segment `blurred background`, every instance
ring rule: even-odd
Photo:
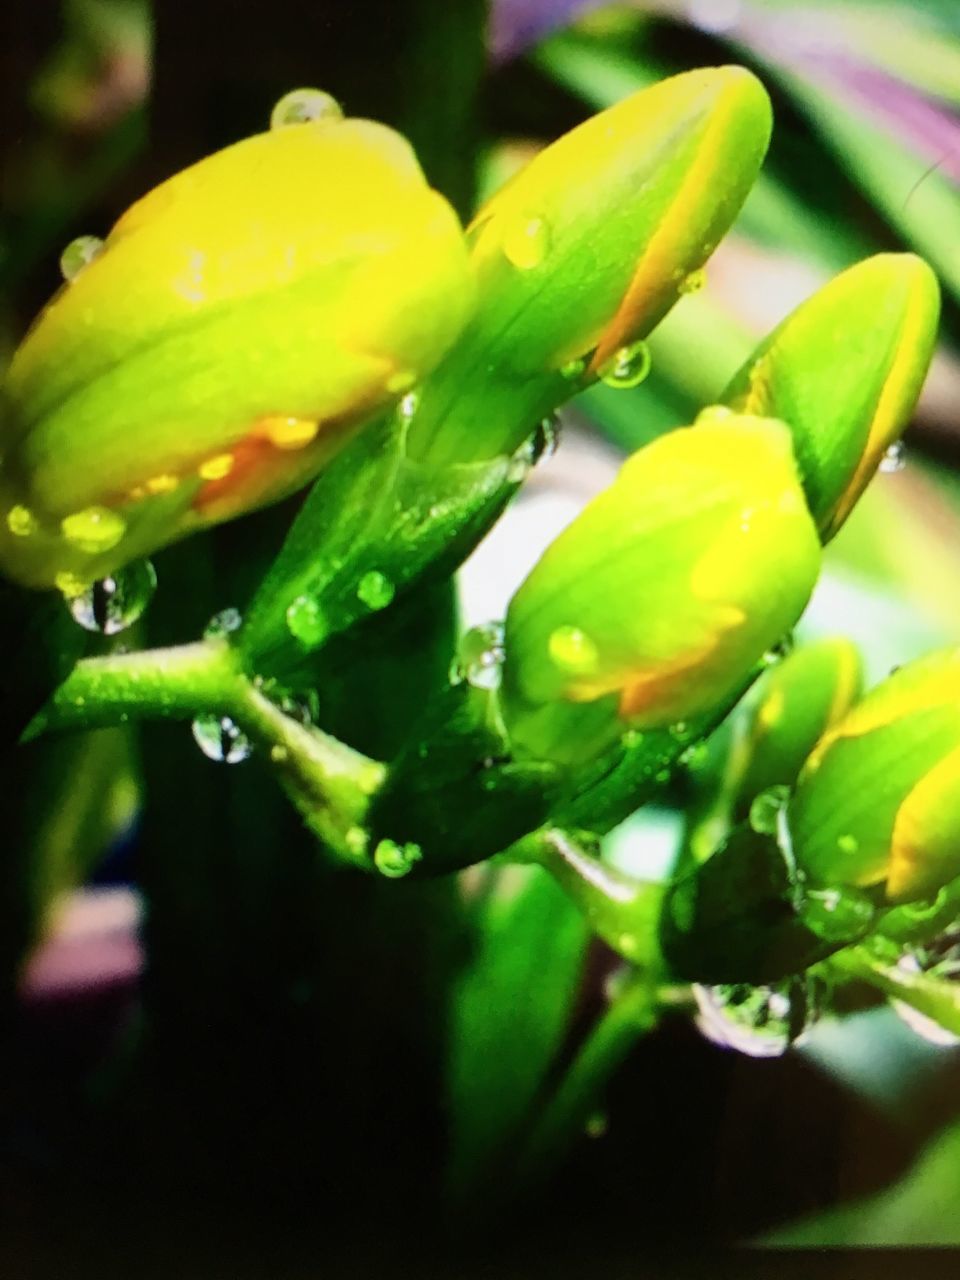
[[[135,1259],[137,1275],[267,1276],[319,1262],[383,1275],[432,1236],[468,1261],[490,1255],[528,1275],[564,1259],[648,1264],[659,1275],[677,1248],[759,1243],[825,1245],[960,1243],[960,1049],[927,1040],[864,995],[781,1058],[753,1058],[707,1042],[684,1014],[628,1038],[600,1109],[523,1211],[479,1198],[459,1228],[449,1228],[432,1180],[435,1152],[453,1142],[455,1169],[488,1158],[511,1105],[521,1113],[597,1016],[612,965],[558,898],[470,881],[384,895],[380,886],[329,887],[297,822],[264,774],[212,767],[180,726],[151,726],[141,739],[117,729],[50,744],[11,764],[5,806],[9,837],[1,900],[5,1088],[0,1093],[0,1195],[7,1211],[0,1251],[11,1277],[43,1274],[71,1251],[73,1275],[116,1274],[107,1258]],[[562,445],[461,574],[461,611],[469,624],[494,619],[540,549],[613,474],[624,452],[691,418],[718,393],[758,339],[829,276],[875,251],[912,249],[935,266],[944,289],[943,341],[902,456],[889,462],[836,542],[800,635],[847,633],[860,644],[871,682],[911,656],[960,637],[960,9],[950,0],[643,0],[614,4],[568,0],[274,0],[267,6],[215,0],[160,6],[145,0],[9,0],[0,19],[0,348],[4,359],[59,282],[59,252],[77,234],[103,234],[127,204],[157,180],[267,123],[272,103],[290,88],[312,84],[334,93],[349,113],[387,120],[412,138],[428,176],[464,215],[538,149],[589,114],[674,71],[735,60],[760,74],[775,103],[775,134],[766,167],[737,224],[708,265],[704,288],[684,298],[651,339],[652,374],[633,391],[594,387],[563,411]],[[289,524],[294,500],[157,557],[161,587],[139,639],[159,644],[194,637],[217,610],[243,603]],[[638,815],[610,838],[611,856],[647,874],[667,865],[680,828],[674,810]],[[349,690],[333,698],[333,730],[348,712]],[[502,959],[511,936],[524,956]],[[371,1214],[380,1231],[356,1231]]]

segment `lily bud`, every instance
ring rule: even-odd
[[[861,691],[862,665],[856,645],[841,636],[803,645],[765,673],[737,713],[728,765],[734,797],[734,818],[746,817],[751,801],[767,788],[792,784],[809,754],[823,733],[847,713]]]
[[[757,174],[770,138],[770,103],[759,81],[743,68],[730,66],[687,71],[641,91],[591,118],[545,149],[482,208],[468,230],[479,301],[476,316],[453,352],[424,388],[410,434],[411,452],[435,462],[482,460],[517,448],[536,421],[594,377],[609,375],[622,386],[641,379],[647,354],[635,348],[677,300],[733,222]]]
[[[888,449],[905,429],[913,412],[936,344],[940,292],[934,274],[924,261],[912,254],[884,254],[869,258],[841,274],[793,311],[759,346],[722,395],[721,402],[741,413],[775,416],[788,423],[794,435],[796,455],[807,500],[825,543],[839,530]]]
[[[204,159],[155,188],[120,217],[100,249],[57,294],[16,351],[3,388],[0,568],[30,587],[100,577],[132,558],[189,533],[276,500],[304,484],[343,442],[347,431],[408,389],[436,364],[462,328],[473,299],[462,232],[450,206],[428,186],[408,143],[393,131],[370,121],[342,118],[336,108],[317,119],[276,127]]]
[[[546,551],[510,603],[506,622],[503,715],[514,748],[538,757],[571,763],[588,759],[629,729],[664,728],[703,714],[735,695],[764,653],[797,621],[816,580],[820,558],[818,539],[797,478],[788,429],[777,421],[730,414],[663,436],[628,459],[614,484],[593,501]]]
[[[960,873],[960,648],[935,653],[904,666],[873,690],[818,743],[805,764],[786,815],[794,859],[810,884],[826,886],[884,886],[889,901],[908,901],[929,896]]]

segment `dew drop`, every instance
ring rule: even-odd
[[[559,371],[562,377],[568,380],[572,380],[580,378],[586,370],[587,365],[587,361],[585,357],[577,357],[568,361],[561,367]]]
[[[66,541],[85,553],[98,554],[111,550],[121,541],[126,531],[126,524],[122,516],[106,507],[94,506],[67,516],[61,522],[61,530]]]
[[[232,471],[234,464],[234,458],[232,454],[224,453],[209,458],[198,467],[198,476],[205,481],[216,481],[224,478]]]
[[[410,423],[418,410],[420,398],[416,391],[410,391],[403,396],[398,403],[396,413],[401,424],[406,425]]]
[[[698,413],[694,425],[710,425],[725,421],[734,416],[734,411],[729,407],[722,405],[711,405],[704,408]]]
[[[301,88],[289,92],[279,99],[271,112],[269,128],[273,129],[318,121],[334,122],[343,118],[343,112],[339,103],[329,94],[320,90],[309,88]]]
[[[540,266],[546,256],[549,245],[549,232],[546,222],[540,217],[521,216],[510,221],[504,231],[501,244],[504,255],[513,266],[520,270],[530,270]]]
[[[598,371],[600,379],[609,386],[622,389],[627,389],[637,386],[648,376],[651,366],[651,358],[649,348],[645,342],[640,341],[619,349]]]
[[[203,638],[207,640],[223,638],[238,630],[242,624],[242,616],[236,607],[228,607],[213,616],[204,629]]]
[[[319,429],[319,421],[312,419],[276,415],[262,419],[259,424],[260,430],[274,447],[281,450],[296,450],[304,448],[316,439]]]
[[[472,628],[465,633],[458,648],[458,655],[451,670],[451,683],[459,683],[465,680],[472,687],[488,691],[496,689],[500,684],[502,665],[504,658],[502,625],[490,623]]]
[[[408,843],[400,844],[390,839],[383,839],[378,844],[374,852],[374,863],[378,871],[387,878],[396,879],[406,876],[422,858],[422,850],[416,843]]]
[[[377,611],[385,608],[390,604],[394,597],[396,589],[392,581],[382,572],[375,570],[370,570],[362,576],[357,586],[357,595],[360,601],[372,610]]]
[[[684,721],[679,721],[669,726],[668,731],[669,735],[677,740],[683,740],[689,731],[689,725]]]
[[[77,238],[70,242],[63,251],[60,258],[60,270],[66,282],[72,282],[86,266],[90,264],[102,251],[104,247],[103,239],[88,234]]]
[[[35,516],[25,505],[16,505],[8,511],[6,520],[9,531],[16,537],[28,537],[35,533],[38,527],[38,523]]]
[[[777,665],[792,653],[795,646],[793,632],[787,634],[779,641],[763,654],[762,661],[762,666],[769,667]]]
[[[608,1118],[603,1112],[594,1112],[587,1118],[584,1128],[584,1132],[587,1137],[594,1140],[602,1138],[607,1134],[609,1126]]]
[[[204,715],[196,718],[192,725],[193,736],[204,755],[214,761],[229,764],[241,763],[249,758],[252,752],[251,742],[233,720],[226,716]]]
[[[851,942],[864,935],[871,926],[875,913],[874,906],[868,896],[858,890],[844,887],[821,889],[809,889],[804,892],[799,905],[799,913],[804,923],[813,933],[829,942]]]
[[[327,633],[327,623],[318,601],[312,596],[304,594],[297,597],[286,610],[286,625],[292,636],[306,648],[312,648],[321,643]]]
[[[560,626],[551,633],[548,640],[548,651],[551,661],[564,672],[581,675],[595,673],[599,663],[599,652],[595,643],[582,629],[572,626]]]
[[[859,840],[853,835],[848,833],[841,835],[837,838],[837,847],[839,851],[845,854],[852,855],[857,853],[859,849]]]
[[[748,816],[749,825],[757,833],[767,835],[777,835],[779,830],[780,814],[789,795],[789,788],[783,785],[776,785],[758,794],[751,803]]]
[[[803,980],[790,980],[771,986],[752,986],[745,984],[706,986],[694,983],[693,992],[697,1006],[696,1027],[705,1038],[721,1047],[733,1049],[750,1057],[775,1057],[783,1055],[790,1046],[799,1040],[815,1019],[811,984]]]
[[[271,761],[277,764],[283,764],[288,758],[288,748],[282,744],[277,743],[270,747],[270,757]]]
[[[700,268],[692,271],[681,280],[678,290],[679,294],[683,296],[696,293],[704,288],[706,281],[706,272],[704,268]]]
[[[64,591],[68,608],[75,621],[87,631],[108,635],[115,635],[133,625],[144,613],[156,589],[157,579],[155,570],[150,560],[140,560],[126,566],[115,574],[82,586],[79,591]]]
[[[879,470],[884,473],[895,473],[903,470],[906,463],[904,446],[902,441],[895,441],[885,452],[879,464]]]

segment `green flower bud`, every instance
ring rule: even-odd
[[[930,896],[960,872],[960,648],[935,653],[904,666],[873,690],[819,742],[805,764],[787,814],[794,859],[810,884],[828,886],[884,886],[888,901],[908,901]]]
[[[38,587],[89,580],[191,531],[274,501],[307,482],[357,424],[423,377],[444,354],[465,321],[473,297],[462,233],[452,209],[426,183],[408,143],[386,127],[331,111],[317,119],[278,127],[214,154],[161,184],[122,215],[97,254],[73,253],[67,280],[15,353],[4,386],[0,488],[0,568],[21,583]]]
[[[506,622],[503,715],[514,750],[569,763],[588,759],[628,729],[663,728],[699,716],[734,695],[764,653],[797,621],[814,585],[820,562],[819,543],[798,482],[787,427],[776,421],[730,414],[663,436],[628,459],[614,484],[593,501],[547,550],[510,603]]]
[[[924,261],[910,254],[884,254],[870,258],[844,272],[802,304],[767,337],[733,379],[720,401],[740,413],[774,416],[786,422],[793,432],[799,468],[808,502],[824,543],[835,535],[888,450],[910,420],[933,353],[939,313],[939,289],[934,274]]]
[[[755,179],[767,147],[771,126],[770,102],[758,80],[743,68],[729,66],[691,71],[645,89],[583,123],[544,150],[481,209],[468,231],[479,300],[477,311],[461,342],[424,388],[410,432],[411,453],[437,462],[482,460],[517,448],[537,420],[581,387],[586,378],[609,375],[624,386],[641,379],[648,357],[636,345],[665,315],[731,225]]]
[[[804,645],[766,672],[751,692],[736,719],[728,773],[735,794],[734,817],[746,817],[752,800],[769,787],[793,784],[805,760],[824,732],[848,711],[860,693],[862,684],[862,665],[856,645],[841,636]]]

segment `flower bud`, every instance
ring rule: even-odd
[[[810,884],[830,886],[884,886],[888,901],[907,901],[930,896],[960,872],[960,648],[937,652],[902,667],[873,690],[818,743],[805,764],[786,815],[795,861]]]
[[[808,503],[825,543],[839,530],[885,454],[910,422],[935,346],[939,309],[939,289],[934,274],[924,261],[912,254],[880,254],[849,268],[803,303],[768,336],[733,379],[720,401],[740,413],[775,416],[788,423],[793,433],[798,464]]]
[[[623,386],[641,378],[646,355],[631,348],[655,327],[684,290],[686,279],[701,267],[734,220],[756,176],[767,147],[771,125],[770,103],[758,79],[741,67],[731,66],[693,70],[644,89],[586,121],[545,149],[481,209],[468,231],[479,300],[476,315],[456,348],[424,388],[410,434],[411,451],[435,462],[482,460],[515,449],[540,417],[581,388],[584,379],[614,371]]]
[[[813,747],[824,732],[848,711],[862,689],[862,665],[856,645],[840,636],[803,645],[765,673],[737,713],[729,764],[734,792],[734,817],[746,817],[752,800],[767,788],[792,784]]]
[[[272,502],[307,482],[353,427],[411,386],[436,364],[463,325],[472,297],[462,233],[451,207],[427,185],[408,143],[383,125],[329,113],[318,119],[277,127],[206,158],[153,189],[119,219],[102,246],[51,301],[14,355],[3,390],[0,568],[26,585],[46,587],[65,576],[87,581],[191,531]]]
[[[582,761],[607,746],[626,729],[664,728],[707,712],[735,694],[759,659],[796,621],[812,590],[821,560],[816,533],[799,486],[787,428],[778,421],[731,415],[663,436],[628,459],[614,484],[594,500],[547,550],[511,601],[506,622],[503,715],[514,748],[548,760]]]

